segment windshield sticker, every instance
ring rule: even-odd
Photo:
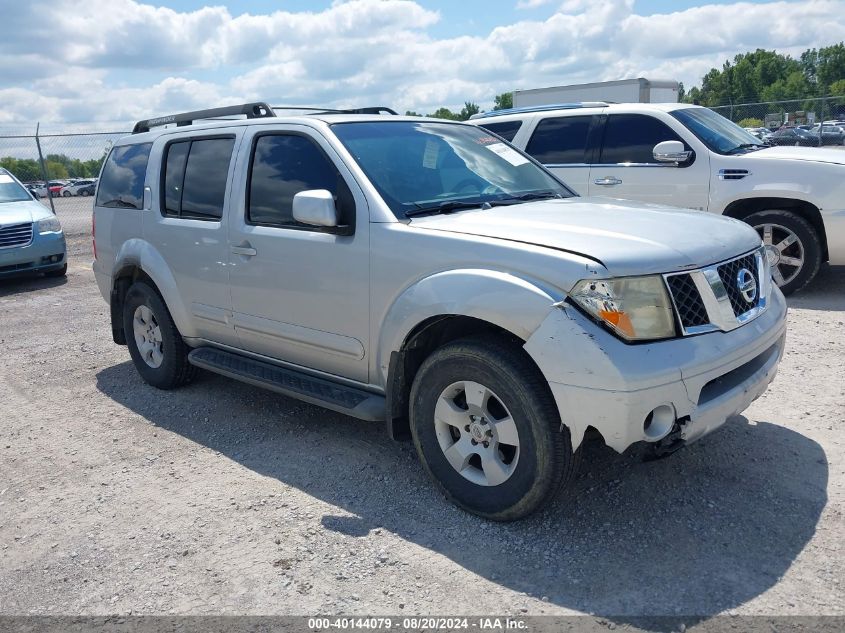
[[[12,177],[7,174],[0,174],[0,184],[9,184],[14,182],[12,178]]]
[[[429,169],[436,169],[439,150],[439,145],[435,140],[427,139],[423,159],[423,167]]]
[[[501,142],[499,138],[491,136],[480,137],[475,139],[476,143],[484,145],[488,145],[494,143],[499,143]]]
[[[500,142],[485,146],[488,149],[492,151],[511,164],[517,166],[528,163],[528,159],[523,156],[510,147]]]

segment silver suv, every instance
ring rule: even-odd
[[[280,118],[264,103],[145,120],[114,146],[102,170],[95,201],[96,280],[110,307],[114,341],[127,346],[138,371],[149,384],[166,390],[187,383],[199,367],[366,420],[385,422],[392,438],[412,437],[422,463],[446,495],[464,509],[495,520],[512,520],[536,510],[572,478],[588,428],[618,452],[641,441],[663,456],[715,429],[758,397],[772,380],[784,348],[786,305],[773,283],[758,233],[742,222],[709,214],[580,197],[529,157],[477,126],[409,117],[325,112]],[[201,122],[203,118],[246,114],[247,119]]]

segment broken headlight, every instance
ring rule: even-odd
[[[627,340],[635,341],[661,339],[673,337],[676,333],[672,304],[662,276],[644,276],[597,280],[580,280],[569,293],[570,298],[589,314],[610,328],[614,333]]]

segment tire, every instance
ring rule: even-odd
[[[822,260],[822,247],[820,238],[816,231],[804,217],[787,210],[773,209],[753,213],[743,220],[756,229],[766,243],[767,239],[765,229],[767,225],[773,227],[773,235],[770,241],[775,245],[784,243],[784,239],[790,232],[798,240],[784,250],[779,257],[793,260],[800,256],[801,262],[800,267],[791,264],[779,263],[773,266],[773,278],[784,294],[789,295],[805,287],[817,274]]]
[[[124,300],[123,313],[123,324],[128,348],[134,364],[138,372],[147,383],[160,389],[171,389],[189,383],[195,375],[197,369],[188,362],[189,347],[185,344],[165,304],[156,291],[145,282],[135,282],[129,289]],[[145,316],[136,323],[136,317]],[[139,347],[144,344],[144,351]]]
[[[89,191],[86,189],[82,189],[79,194],[80,195],[84,197],[86,197],[90,195]]]
[[[72,195],[69,191],[65,191],[61,193],[62,197],[71,197]]]
[[[65,277],[67,273],[67,262],[61,268],[44,273],[45,277],[54,278],[58,278]]]
[[[415,378],[411,389],[409,414],[412,437],[421,462],[445,496],[466,511],[492,520],[509,521],[520,519],[539,509],[570,481],[577,467],[579,453],[573,454],[568,430],[561,427],[560,416],[545,379],[522,349],[491,337],[461,339],[439,348],[424,361]],[[489,433],[489,448],[482,442],[473,445],[472,441],[484,432]],[[470,412],[479,411],[470,401],[483,403],[484,416],[472,416]],[[480,393],[476,386],[485,388],[490,397],[466,396],[471,391]],[[502,424],[509,417],[513,425]],[[460,472],[454,462],[464,465]],[[451,423],[442,422],[449,416]],[[452,463],[446,456],[452,454]]]

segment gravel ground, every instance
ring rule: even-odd
[[[90,268],[89,238],[71,238],[72,260],[67,282],[43,279],[0,283],[0,614],[558,614],[593,613],[623,624],[635,616],[720,613],[782,615],[845,614],[843,419],[845,415],[845,268],[825,268],[810,289],[791,300],[789,343],[776,383],[748,411],[709,437],[661,461],[644,463],[637,452],[620,456],[600,445],[588,444],[574,490],[542,513],[515,524],[493,524],[465,514],[440,498],[418,464],[411,445],[388,441],[381,425],[372,425],[206,373],[184,389],[161,393],[141,382],[124,348],[111,343],[107,308],[96,288]]]

